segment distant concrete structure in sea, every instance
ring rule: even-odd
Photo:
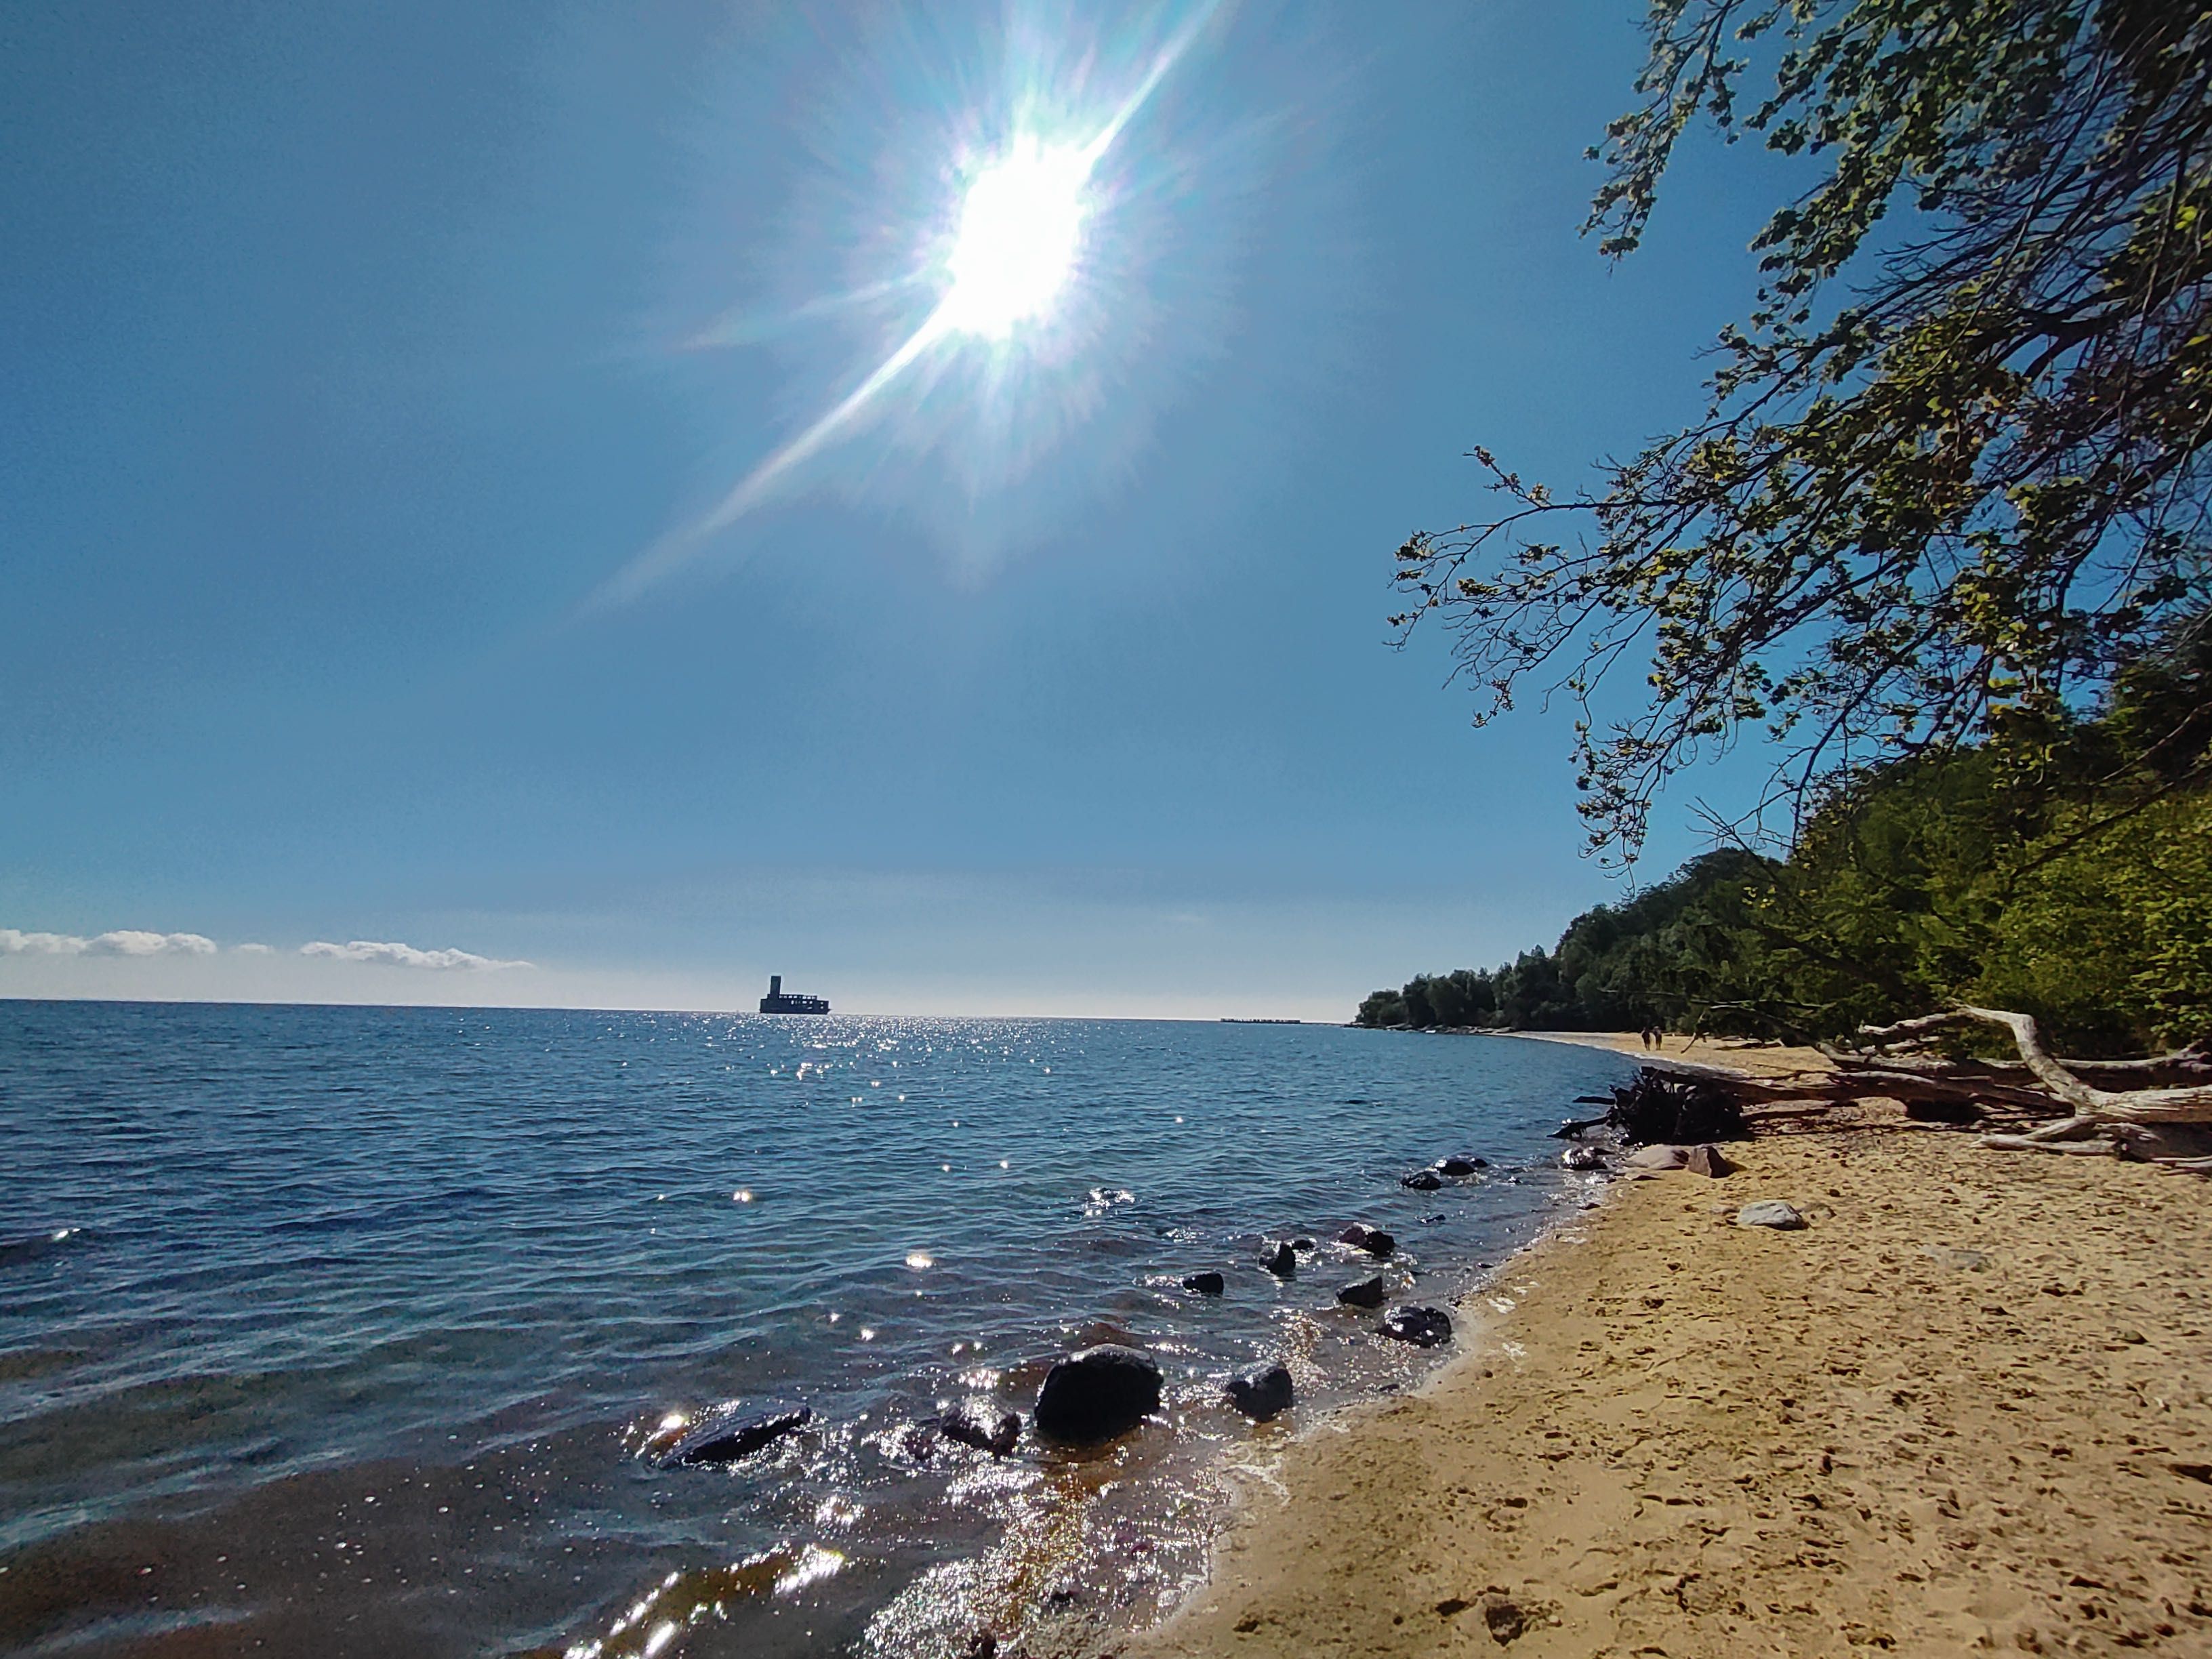
[[[795,993],[787,994],[782,991],[782,982],[781,975],[772,975],[769,992],[760,1001],[757,1011],[763,1014],[828,1014],[830,1011],[830,1004],[823,998]]]

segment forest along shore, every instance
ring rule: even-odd
[[[1516,1659],[1638,1652],[1677,1655],[2212,1652],[2212,1192],[2200,1180],[2136,1164],[1984,1152],[1966,1135],[1892,1121],[1772,1135],[1728,1150],[1741,1168],[1722,1179],[1676,1171],[1620,1183],[1604,1205],[1523,1256],[1463,1307],[1462,1353],[1425,1389],[1295,1444],[1273,1484],[1252,1486],[1218,1550],[1209,1584],[1177,1615],[1127,1646],[1128,1654],[1388,1656],[1509,1649]],[[1733,1224],[1741,1205],[1787,1200],[1809,1224],[1789,1233]],[[1795,1065],[1796,1055],[1698,1047],[1705,1063]],[[1572,1039],[1637,1049],[1634,1036]]]

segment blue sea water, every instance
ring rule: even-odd
[[[1273,1025],[0,1002],[0,1652],[63,1655],[668,1655],[965,1652],[979,1636],[1126,1623],[1173,1601],[1201,1570],[1223,1457],[1261,1454],[1333,1406],[1412,1382],[1428,1363],[1332,1297],[1374,1264],[1332,1241],[1355,1219],[1393,1231],[1392,1298],[1444,1304],[1588,1193],[1546,1139],[1576,1096],[1626,1074],[1626,1060],[1556,1044]],[[1151,1347],[1170,1379],[1164,1418],[1098,1455],[1022,1445],[1004,1461],[932,1438],[927,1420],[963,1398],[1027,1412],[1051,1357],[1101,1336]],[[637,1454],[661,1426],[724,1403],[811,1405],[809,1431],[730,1469],[658,1469]],[[1255,1429],[1221,1402],[1222,1378],[1263,1357],[1291,1364],[1301,1398],[1290,1419]],[[1424,1194],[1397,1178],[1447,1152],[1489,1158],[1482,1178]],[[1322,1240],[1288,1282],[1259,1268],[1263,1236]],[[1182,1275],[1212,1267],[1229,1279],[1220,1298],[1182,1291]]]

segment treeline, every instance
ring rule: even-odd
[[[1966,1001],[2032,1012],[2070,1052],[2114,1054],[2212,1035],[2212,625],[2199,616],[2161,651],[2124,673],[2097,716],[2070,722],[2020,759],[2021,745],[1960,749],[1853,774],[1809,817],[1786,860],[1730,848],[1695,858],[1660,884],[1576,917],[1552,951],[1533,949],[1497,969],[1422,975],[1362,1002],[1358,1023],[1371,1026],[1680,1030],[1809,1041]]]

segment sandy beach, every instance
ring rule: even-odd
[[[1741,1168],[1723,1180],[1678,1172],[1617,1183],[1606,1200],[1459,1309],[1459,1356],[1419,1393],[1334,1421],[1287,1450],[1274,1480],[1252,1482],[1218,1551],[1210,1584],[1172,1620],[1128,1644],[1129,1654],[1377,1656],[1506,1650],[1521,1656],[2212,1652],[2212,1187],[2138,1164],[1982,1151],[1964,1133],[1883,1122],[1773,1136],[1729,1150]],[[1790,1200],[1810,1223],[1790,1233],[1734,1226],[1738,1206],[1766,1197]],[[1790,1067],[1803,1055],[1698,1043],[1681,1057],[1759,1070]],[[1635,1051],[1635,1036],[1591,1039]]]

